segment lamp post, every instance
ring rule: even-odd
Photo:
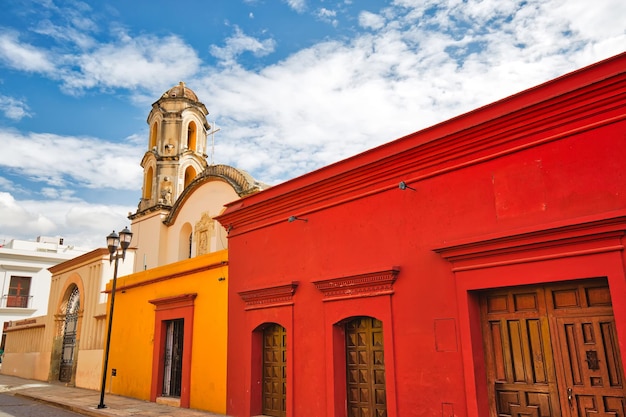
[[[132,237],[132,232],[126,227],[118,234],[114,231],[107,236],[107,245],[110,255],[110,263],[115,261],[113,281],[112,285],[108,327],[105,351],[104,365],[103,367],[100,400],[99,404],[97,406],[98,409],[106,408],[104,401],[104,396],[108,366],[108,362],[114,306],[116,285],[118,270],[118,262],[120,258],[124,261],[127,248],[129,247]],[[117,250],[121,246],[121,252]]]

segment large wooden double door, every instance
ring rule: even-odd
[[[605,278],[536,287],[519,287],[489,291],[481,294],[481,304],[491,416],[532,417],[626,417],[624,377],[609,289]]]

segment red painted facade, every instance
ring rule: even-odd
[[[263,327],[272,322],[284,327],[286,337],[285,398],[286,416],[347,416],[345,322],[355,317],[372,317],[382,321],[383,333],[386,416],[482,417],[494,414],[495,407],[488,382],[479,296],[488,289],[604,277],[608,280],[622,363],[626,363],[626,295],[624,240],[626,229],[626,54],[622,54],[484,107],[230,204],[218,219],[229,231],[229,302],[227,414],[237,417],[263,414]],[[563,408],[566,387],[560,384],[557,394]],[[403,190],[397,185],[403,180],[408,187]]]

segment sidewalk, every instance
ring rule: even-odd
[[[174,407],[136,399],[109,394],[105,394],[104,401],[106,408],[97,409],[100,399],[100,392],[86,389],[68,387],[61,384],[52,384],[40,381],[22,379],[17,377],[0,374],[0,393],[9,393],[13,395],[29,398],[44,402],[81,414],[94,417],[131,416],[146,417],[227,417],[220,414],[214,414],[197,410]]]

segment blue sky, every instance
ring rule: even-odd
[[[0,18],[0,189],[0,241],[62,235],[67,243],[90,248],[103,247],[107,233],[128,226],[127,213],[136,211],[141,192],[142,170],[139,164],[147,148],[148,130],[146,119],[151,105],[164,91],[184,80],[210,111],[208,119],[221,130],[215,135],[214,162],[232,165],[269,184],[277,184],[624,51],[626,43],[626,3],[622,0],[480,0],[143,0],[72,1],[68,0],[3,0]]]

